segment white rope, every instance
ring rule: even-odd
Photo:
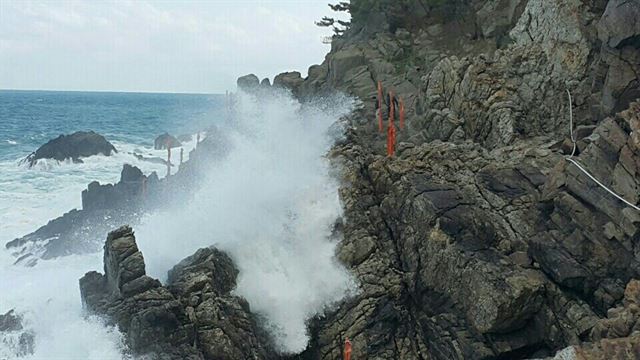
[[[573,158],[577,147],[576,142],[577,142],[573,131],[572,96],[567,88],[567,92],[569,100],[570,126],[570,138],[573,145],[573,149],[571,155],[567,156],[565,159],[573,164],[586,175],[597,184],[618,199],[634,209],[640,212],[640,207],[634,204],[617,194],[606,186],[592,175],[584,168]]]

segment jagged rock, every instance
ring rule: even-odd
[[[191,134],[182,134],[177,136],[178,141],[182,142],[180,143],[189,142],[193,140],[193,135]]]
[[[260,81],[258,77],[257,76],[253,74],[249,74],[238,78],[237,81],[237,85],[238,89],[249,92],[255,91],[259,86],[260,85]]]
[[[7,352],[17,357],[23,357],[33,354],[35,343],[35,336],[32,331],[23,329],[22,316],[16,314],[13,309],[2,315],[0,315],[0,344],[4,350],[1,354],[7,354]]]
[[[101,209],[105,210],[127,207],[134,207],[140,204],[141,199],[145,190],[147,178],[143,174],[141,170],[128,164],[125,164],[121,173],[120,181],[114,185],[110,184],[101,185],[96,181],[90,183],[82,193],[82,209],[91,211]]]
[[[169,359],[268,359],[276,357],[268,338],[258,327],[246,301],[230,294],[234,287],[238,272],[227,255],[215,249],[201,249],[175,266],[170,272],[168,287],[163,287],[158,280],[146,276],[144,259],[137,247],[132,229],[126,225],[109,233],[104,249],[104,275],[96,272],[90,272],[80,279],[81,298],[89,311],[108,316],[125,334],[128,345],[134,353],[151,355]]]
[[[79,131],[69,135],[61,135],[43,145],[25,159],[29,164],[29,166],[33,166],[39,159],[52,159],[62,161],[69,159],[75,162],[82,162],[81,158],[100,154],[108,156],[117,152],[114,146],[102,136],[92,131],[87,132]]]
[[[15,331],[22,330],[22,324],[21,317],[15,314],[13,309],[2,315],[0,315],[0,332],[9,331]]]
[[[160,150],[170,148],[174,148],[182,146],[181,142],[175,137],[167,133],[166,133],[159,135],[154,141],[154,147],[156,150]]]
[[[293,72],[287,72],[279,74],[274,77],[273,86],[291,90],[294,95],[298,94],[299,87],[301,86],[304,81],[301,76],[300,72],[295,71]]]
[[[133,154],[138,160],[145,161],[158,164],[167,165],[167,160],[164,159],[159,157],[146,157],[140,154],[133,153]]]
[[[637,3],[633,1],[617,0],[612,0],[608,2],[604,13],[598,24],[598,36],[609,48],[616,48],[634,44],[635,43],[636,48],[640,43],[640,21],[637,20],[640,18],[640,8]]]
[[[266,89],[271,88],[271,86],[272,86],[270,81],[269,78],[264,78],[260,83],[261,88]]]

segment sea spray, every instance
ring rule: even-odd
[[[126,358],[123,354],[124,346],[122,334],[111,326],[106,326],[102,319],[85,314],[81,304],[78,280],[85,272],[101,266],[102,254],[74,255],[53,260],[43,260],[33,267],[14,266],[8,252],[2,251],[0,255],[0,283],[2,287],[0,298],[0,313],[3,314],[11,309],[23,317],[22,330],[18,332],[0,333],[0,359],[18,359],[22,360],[37,359],[69,359],[118,360]],[[17,344],[16,340],[23,330],[34,335],[34,353],[24,357],[16,357]]]
[[[336,122],[352,110],[353,100],[338,95],[304,107],[285,93],[273,92],[256,95],[237,94],[234,121],[219,128],[228,140],[228,150],[224,157],[209,168],[193,198],[181,207],[148,216],[136,230],[139,246],[144,254],[149,275],[164,279],[168,270],[179,261],[199,248],[213,245],[230,254],[240,271],[236,292],[248,300],[253,311],[264,316],[281,351],[289,353],[302,351],[307,346],[308,338],[305,321],[349,294],[355,287],[348,273],[334,258],[336,241],[332,237],[332,230],[341,213],[337,180],[331,177],[326,154],[336,139]]]

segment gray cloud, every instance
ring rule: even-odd
[[[329,29],[315,27],[314,21],[331,14],[326,0],[302,1],[234,1],[184,2],[126,1],[93,2],[85,1],[61,1],[57,2],[0,0],[0,88],[25,89],[98,90],[181,92],[197,92],[218,93],[234,89],[236,77],[251,72],[261,77],[270,77],[285,70],[297,70],[305,73],[309,65],[321,62],[329,48],[321,42],[322,37],[330,34]]]

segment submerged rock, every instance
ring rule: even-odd
[[[58,138],[51,140],[39,148],[25,159],[31,167],[40,159],[52,159],[62,161],[69,159],[75,162],[82,162],[81,158],[100,154],[108,156],[117,152],[114,146],[102,136],[92,131],[86,132],[81,131],[68,135],[60,135]]]
[[[230,294],[234,287],[238,271],[226,254],[211,248],[201,249],[175,266],[170,272],[167,286],[162,286],[159,281],[146,275],[144,257],[137,247],[132,229],[126,225],[109,233],[104,248],[104,274],[90,272],[80,279],[81,297],[86,308],[90,311],[108,316],[125,334],[127,343],[133,352],[169,359],[224,359],[235,360],[276,358],[267,336],[258,326],[246,300]]]

